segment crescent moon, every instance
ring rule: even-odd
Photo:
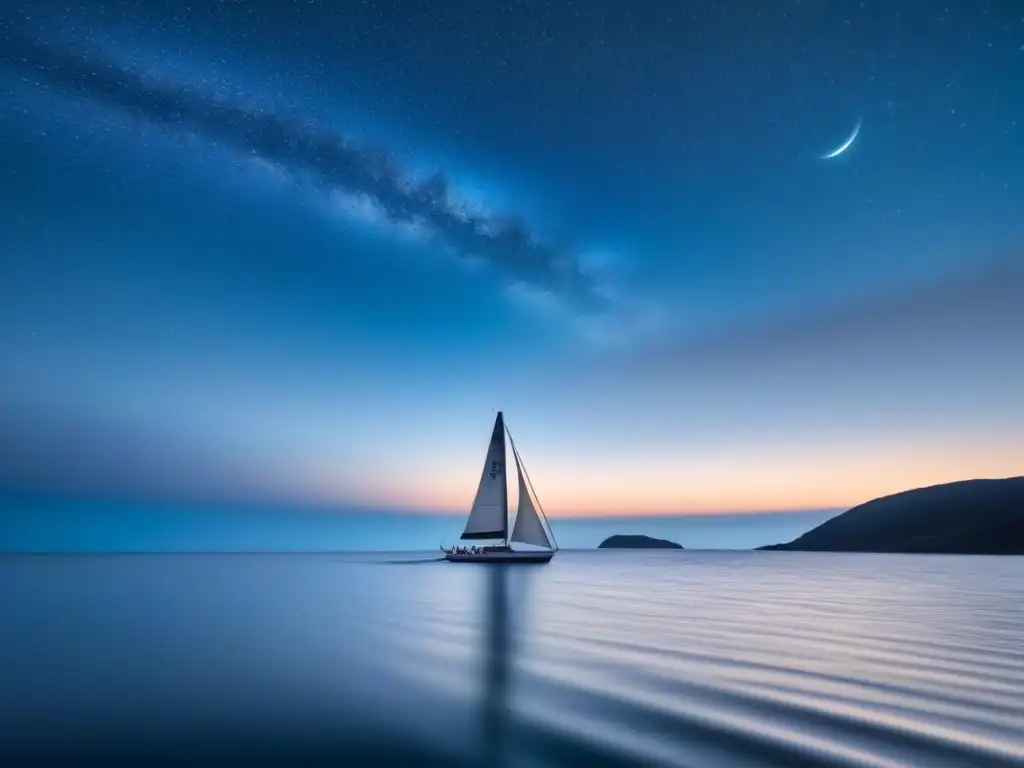
[[[837,148],[826,154],[820,158],[824,160],[835,158],[847,151],[853,144],[857,138],[863,121],[859,118],[850,136]]]

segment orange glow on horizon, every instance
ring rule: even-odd
[[[790,507],[771,509],[767,508],[751,509],[694,509],[690,510],[670,509],[647,509],[630,512],[614,509],[597,509],[590,507],[575,509],[544,509],[545,516],[554,519],[624,518],[629,517],[699,517],[793,513],[831,511],[841,512],[849,507],[814,507],[802,508]],[[461,518],[467,516],[470,504],[453,508],[422,504],[418,505],[390,506],[376,505],[382,514],[419,514],[430,515],[434,514]],[[515,504],[510,501],[510,509],[514,514]],[[364,506],[375,506],[370,502],[364,502]]]
[[[915,488],[978,477],[1008,477],[1020,474],[1024,461],[1024,444],[990,443],[957,445],[952,440],[943,445],[889,444],[884,452],[853,446],[822,446],[818,453],[808,453],[805,448],[780,449],[768,456],[724,452],[698,457],[648,457],[639,452],[610,466],[577,460],[541,459],[531,473],[534,486],[545,513],[552,517],[653,516],[678,515],[690,516],[847,509],[875,498]],[[353,483],[351,476],[343,486],[334,472],[330,485],[307,476],[303,496],[311,501],[342,503],[405,512],[466,514],[471,506],[478,470],[476,457],[440,458],[428,467],[406,473],[402,483],[382,483],[371,467]],[[510,482],[509,506],[515,509],[515,481]]]

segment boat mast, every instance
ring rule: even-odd
[[[508,548],[509,528],[508,480],[507,459],[503,460],[505,474],[503,484],[504,525],[503,548]],[[503,432],[507,435],[508,433],[504,420],[503,413],[499,408],[497,418],[501,420]],[[513,451],[515,449],[513,444]],[[510,434],[509,439],[511,440]]]

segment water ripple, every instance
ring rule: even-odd
[[[856,766],[878,768],[1021,765],[1024,757],[1024,559],[758,553],[563,552],[544,568],[499,568],[438,563],[432,554],[187,556],[0,559],[0,588],[6,619],[0,657],[0,753],[43,755],[55,744],[143,750],[156,744],[179,746],[190,762],[222,763],[225,744],[249,744],[248,763],[288,762],[301,746],[318,745],[324,764],[495,765],[681,766],[703,768]]]

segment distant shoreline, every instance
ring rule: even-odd
[[[875,499],[850,509],[789,542],[758,547],[759,551],[772,551],[880,554],[919,554],[977,556],[1024,556],[1024,476],[1001,479],[975,479],[918,488]]]

